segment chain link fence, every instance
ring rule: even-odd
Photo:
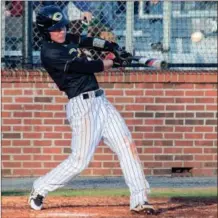
[[[1,8],[2,12],[1,21],[2,35],[1,39],[2,51],[2,67],[11,68],[36,67],[40,66],[40,46],[41,40],[36,25],[36,15],[41,6],[53,4],[59,5],[70,21],[69,32],[79,34],[85,34],[89,36],[98,37],[117,42],[120,46],[124,47],[135,55],[139,56],[164,59],[173,67],[183,70],[188,69],[199,69],[200,67],[209,68],[217,68],[217,19],[218,1],[164,1],[153,0],[149,1],[1,1]],[[91,51],[93,58],[103,58],[102,54]]]

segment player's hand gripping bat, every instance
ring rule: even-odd
[[[168,65],[166,61],[155,58],[148,58],[144,57],[134,56],[130,53],[121,48],[117,48],[119,49],[115,49],[113,53],[114,53],[115,57],[113,60],[114,62],[114,67],[149,67],[157,69],[167,69]]]

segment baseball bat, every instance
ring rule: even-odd
[[[126,67],[149,67],[160,70],[161,69],[167,69],[168,67],[168,65],[166,61],[160,59],[154,58],[141,57],[137,56],[135,56],[127,58],[126,63],[123,63],[123,66]]]

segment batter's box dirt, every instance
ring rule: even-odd
[[[103,217],[118,218],[136,218],[147,217],[176,218],[217,218],[217,198],[170,198],[154,198],[149,201],[154,205],[156,211],[156,215],[146,215],[132,214],[129,210],[129,197],[60,197],[48,196],[45,200],[44,209],[40,211],[34,211],[30,209],[27,203],[28,199],[24,196],[20,197],[3,197],[2,198],[2,218],[69,218],[74,217],[78,218],[82,217],[91,218],[99,218]]]

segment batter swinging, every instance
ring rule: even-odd
[[[119,159],[126,183],[130,190],[130,210],[140,213],[154,213],[154,208],[148,203],[147,194],[149,191],[149,185],[145,178],[131,135],[123,119],[118,112],[105,97],[104,92],[99,86],[94,73],[101,72],[110,68],[115,64],[119,65],[121,59],[125,56],[125,52],[121,50],[117,44],[111,42],[96,38],[78,36],[66,33],[67,20],[58,6],[47,6],[40,9],[37,18],[37,26],[43,39],[41,51],[41,60],[43,65],[49,74],[61,91],[65,92],[68,97],[69,101],[66,107],[66,112],[72,131],[72,142],[71,146],[72,152],[69,157],[54,169],[34,182],[32,191],[29,200],[30,207],[35,210],[41,210],[44,197],[50,192],[64,186],[70,180],[79,174],[87,167],[93,156],[95,150],[101,139],[116,153]],[[113,60],[92,60],[88,58],[79,51],[79,48],[91,48],[95,49],[114,52],[117,57]]]

